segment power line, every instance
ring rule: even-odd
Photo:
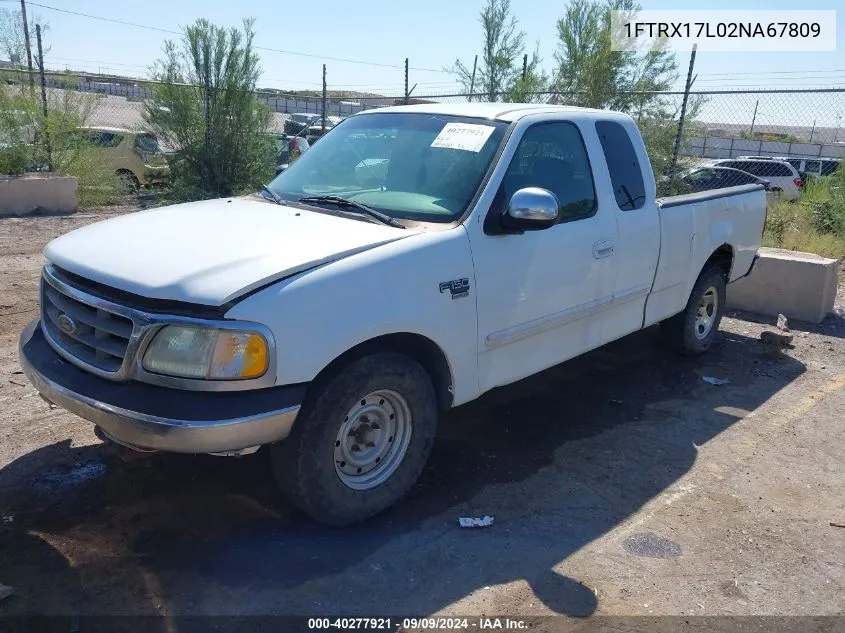
[[[134,23],[121,20],[103,17],[29,1],[29,5],[53,11],[127,26],[155,31],[180,36],[180,32],[167,29]],[[358,60],[307,53],[266,47],[256,46],[256,50],[260,50],[282,54],[298,56],[317,59],[372,66],[399,69],[404,69],[404,65]],[[417,67],[411,67],[415,71],[451,74],[450,71]]]
[[[29,1],[29,5],[49,10],[108,22],[150,30],[176,35],[182,35],[179,32],[146,25],[142,25],[114,19],[97,16],[75,11],[64,9]]]

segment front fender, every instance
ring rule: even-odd
[[[473,399],[479,395],[477,372],[477,324],[473,266],[468,238],[463,226],[452,229],[414,235],[323,266],[279,282],[244,299],[226,313],[227,318],[252,320],[265,324],[274,334],[278,354],[276,384],[294,384],[312,381],[329,363],[348,350],[371,339],[390,334],[409,333],[424,336],[439,346],[451,368],[454,406]]]

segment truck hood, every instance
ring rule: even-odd
[[[45,255],[48,261],[73,273],[108,286],[149,298],[163,299],[218,306],[267,283],[324,263],[340,259],[415,234],[413,229],[402,229],[274,204],[256,197],[223,199],[183,204],[134,213],[86,226],[54,240],[46,246]]]

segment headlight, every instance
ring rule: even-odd
[[[191,326],[170,325],[163,328],[157,333],[144,354],[142,365],[149,372],[187,378],[220,380],[258,378],[267,371],[269,357],[267,340],[260,334],[255,332]]]

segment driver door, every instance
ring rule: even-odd
[[[611,303],[615,272],[614,250],[617,234],[614,213],[599,200],[582,130],[576,122],[560,120],[536,123],[526,128],[501,183],[497,197],[506,206],[514,192],[525,187],[540,187],[555,193],[560,204],[560,221],[552,227],[520,234],[492,235],[484,233],[483,222],[472,223],[468,228],[475,267],[477,300],[479,386],[481,391],[516,381],[603,344],[603,316]],[[489,213],[503,212],[494,208]]]

